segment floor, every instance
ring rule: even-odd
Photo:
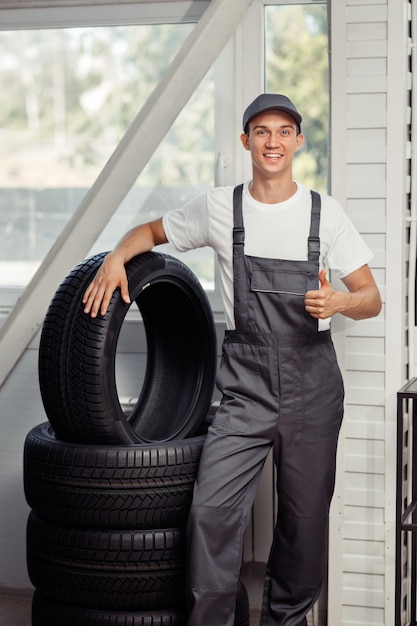
[[[1,626],[31,626],[31,605],[32,597],[30,592],[24,592],[23,595],[19,593],[8,592],[6,593],[0,593],[0,622]]]

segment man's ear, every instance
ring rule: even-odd
[[[300,133],[297,136],[296,147],[296,151],[298,151],[302,146],[304,139],[304,135]]]
[[[240,137],[241,142],[243,146],[246,150],[250,151],[249,141],[249,137],[248,134],[244,133],[242,133]]]

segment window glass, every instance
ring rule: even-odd
[[[214,185],[214,80],[210,71],[180,114],[117,211],[114,215],[93,247],[91,253],[112,249],[117,241],[133,226],[159,217],[169,210],[177,208],[197,196],[202,194]],[[180,253],[170,244],[158,246],[158,252],[164,252],[176,257],[189,266],[196,275],[205,289],[212,292],[215,288],[215,264],[213,251],[209,247]]]
[[[174,56],[193,28],[193,24],[151,25],[33,30],[0,33],[0,85],[4,96],[0,114],[1,151],[0,190],[0,286],[27,284],[89,188],[94,182],[132,121],[166,70]],[[112,248],[120,236],[134,224],[155,217],[213,185],[213,79],[208,75],[178,119],[94,247],[94,251]],[[201,251],[190,263],[213,284],[213,260],[208,256],[201,264]]]
[[[5,95],[0,112],[1,155],[0,188],[0,286],[26,285],[86,193],[98,176],[130,124],[166,70],[195,24],[148,24],[127,26],[70,28],[0,32],[0,85]],[[304,146],[297,156],[294,169],[296,178],[320,191],[327,190],[328,92],[327,17],[325,4],[292,4],[265,5],[265,91],[285,92],[295,101],[303,116]],[[202,193],[214,185],[216,144],[214,135],[215,89],[222,72],[212,70],[205,77],[89,253],[111,249],[127,230],[138,223],[152,219]],[[208,290],[215,289],[215,265],[212,251],[206,248],[180,255]],[[223,128],[233,128],[233,104],[219,108]],[[164,247],[168,253],[177,254],[171,247]]]
[[[308,4],[284,4],[265,7],[265,90],[269,92],[284,93],[292,99],[303,117],[302,132],[305,137],[303,146],[294,162],[294,177],[302,183],[315,189],[320,192],[327,192],[329,109],[329,78],[327,4]]]

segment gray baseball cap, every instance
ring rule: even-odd
[[[248,106],[243,115],[243,130],[246,132],[249,121],[259,114],[267,111],[276,110],[285,112],[295,120],[300,128],[302,117],[297,110],[295,106],[289,98],[281,94],[261,94]]]

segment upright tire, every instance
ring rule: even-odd
[[[123,412],[118,396],[115,378],[115,358],[119,333],[129,307],[121,298],[119,290],[115,292],[105,317],[92,318],[83,312],[82,295],[100,266],[105,254],[99,254],[80,263],[65,279],[55,293],[44,320],[39,349],[39,383],[46,414],[58,437],[67,441],[101,444],[153,442],[187,438],[200,432],[211,402],[216,372],[216,338],[213,318],[207,296],[193,273],[177,259],[161,253],[147,252],[132,259],[126,266],[131,300],[136,303],[142,316],[147,338],[147,363],[145,380],[137,402],[129,416]]]

